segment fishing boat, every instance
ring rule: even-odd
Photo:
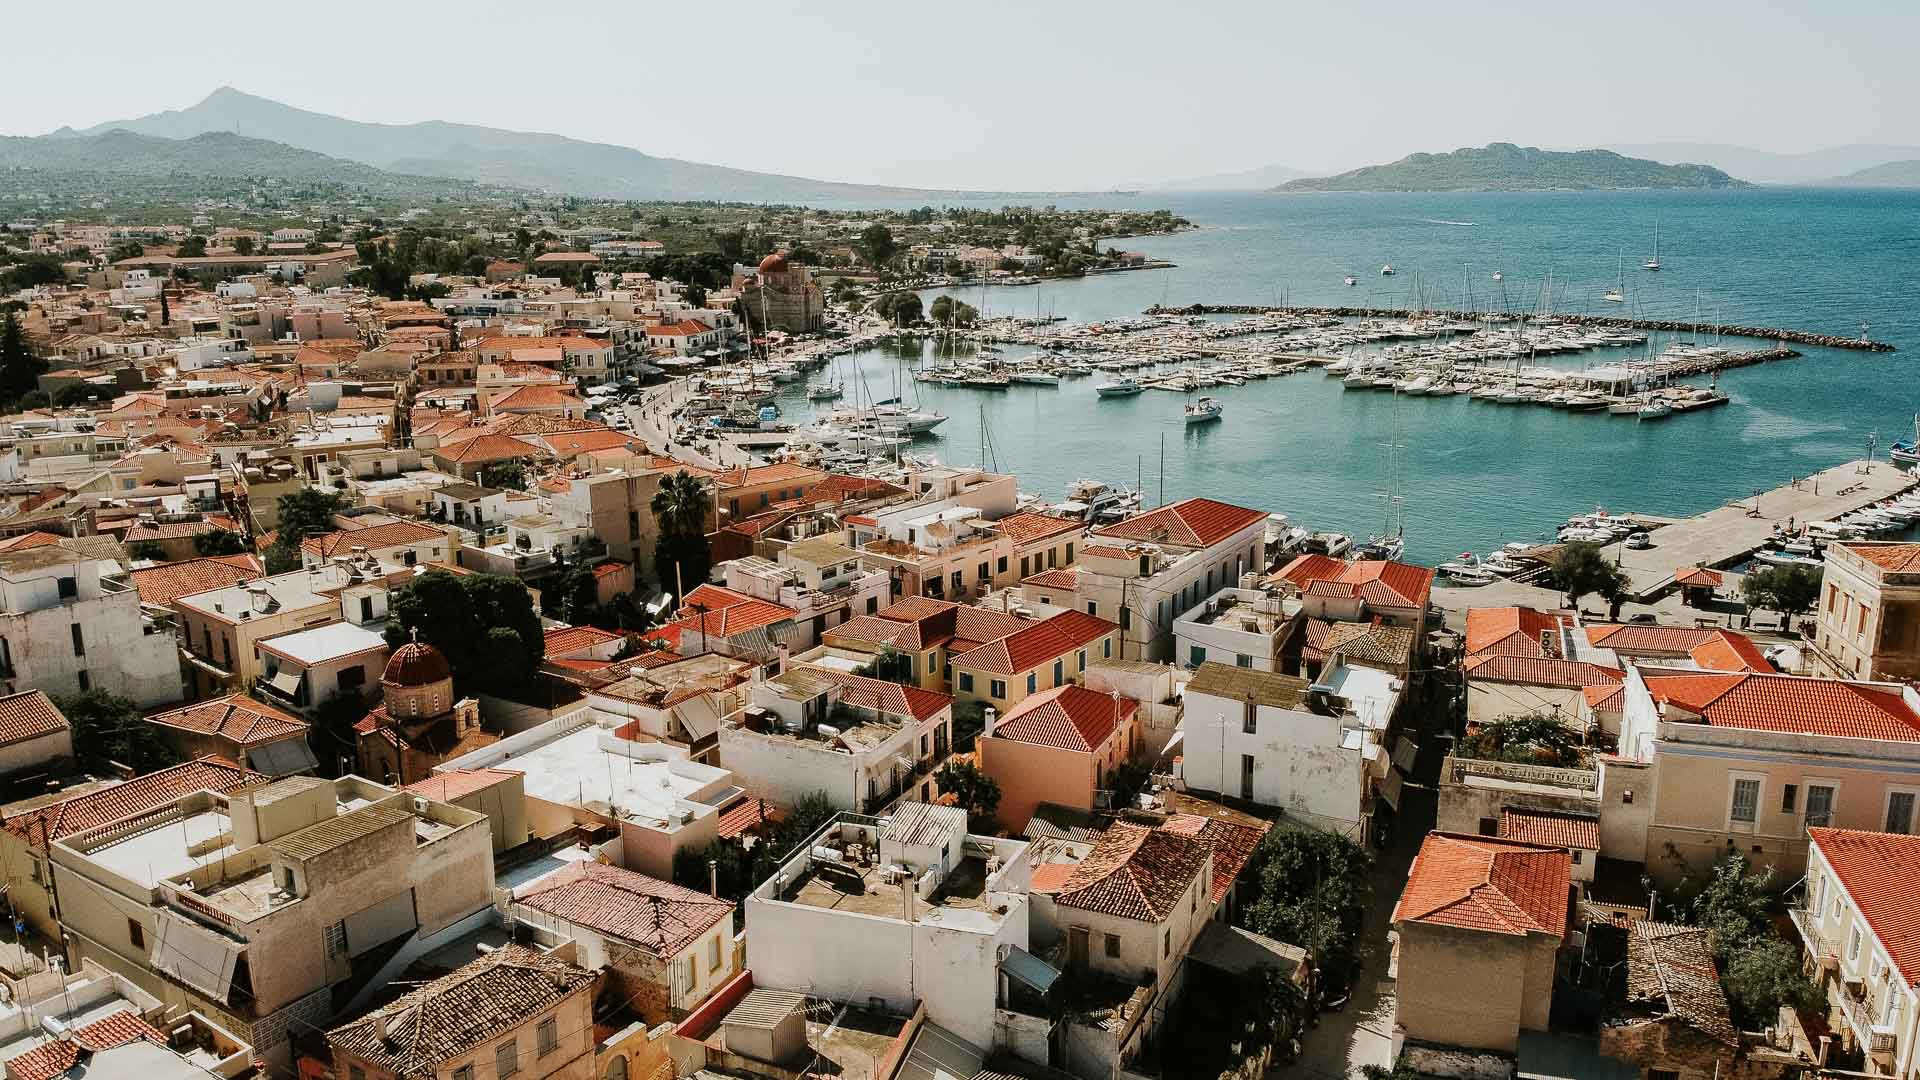
[[[1216,398],[1204,396],[1184,407],[1185,422],[1189,425],[1221,420],[1224,408]]]
[[[1397,272],[1390,262],[1383,265],[1380,271],[1381,276],[1393,276]]]
[[[1477,567],[1456,567],[1455,569],[1443,571],[1444,575],[1452,585],[1460,587],[1479,587],[1487,585],[1497,580],[1496,575],[1489,570]]]
[[[1106,398],[1133,396],[1141,393],[1143,388],[1132,377],[1121,377],[1111,382],[1100,385],[1096,388],[1098,396]]]
[[[1648,271],[1659,271],[1661,267],[1659,256],[1659,226],[1657,220],[1654,227],[1653,248],[1653,255],[1642,263],[1642,269]]]

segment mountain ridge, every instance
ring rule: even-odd
[[[1279,192],[1351,192],[1606,190],[1654,188],[1736,188],[1750,185],[1710,166],[1687,164],[1668,165],[1655,161],[1627,157],[1607,150],[1550,151],[1498,142],[1482,147],[1467,147],[1444,153],[1414,153],[1390,163],[1362,167],[1328,177],[1295,179],[1272,189]]]
[[[1821,183],[1825,186],[1872,188],[1920,188],[1920,159],[1889,162],[1869,167],[1841,176],[1830,177]]]
[[[358,121],[298,108],[223,85],[191,107],[52,133],[53,139],[95,135],[116,129],[166,138],[180,138],[225,130],[391,171],[415,171],[481,182],[509,184],[595,198],[765,201],[976,197],[1031,193],[989,192],[852,183],[759,172],[651,155],[634,148],[536,132],[525,132],[440,120],[398,124]]]
[[[1763,184],[1816,185],[1873,167],[1898,161],[1920,159],[1920,147],[1891,144],[1844,144],[1807,152],[1781,153],[1730,144],[1669,142],[1661,143],[1609,144],[1603,148],[1628,156],[1667,162],[1680,160],[1713,166],[1741,179]]]

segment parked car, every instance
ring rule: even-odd
[[[1650,535],[1644,531],[1631,533],[1625,540],[1625,548],[1639,550],[1649,549],[1653,546]]]

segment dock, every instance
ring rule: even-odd
[[[1566,313],[1544,315],[1394,308],[1352,307],[1315,307],[1197,303],[1183,306],[1149,308],[1147,315],[1192,315],[1223,314],[1350,318],[1400,318],[1443,317],[1502,323],[1537,321],[1612,328],[1750,338],[1841,350],[1873,352],[1895,352],[1895,345],[1862,337],[1849,337],[1792,329],[1665,319],[1653,319]]]

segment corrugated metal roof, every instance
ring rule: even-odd
[[[922,846],[936,843],[956,828],[964,834],[967,826],[967,813],[963,808],[914,802],[902,802],[897,807],[882,835],[882,839],[910,846]]]
[[[285,858],[300,860],[310,859],[394,825],[411,820],[412,814],[401,807],[389,804],[374,804],[304,828],[272,842],[271,846],[275,853]]]
[[[771,1028],[805,1005],[805,996],[799,993],[766,989],[756,989],[749,992],[723,1019],[723,1024],[736,1024],[744,1026]]]

